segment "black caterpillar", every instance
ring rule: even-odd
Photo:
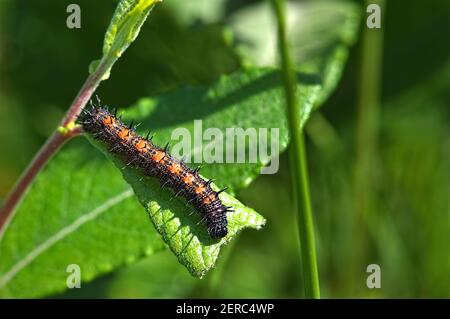
[[[213,238],[222,238],[228,234],[226,213],[232,210],[221,202],[218,195],[226,189],[216,192],[210,186],[212,180],[206,181],[198,174],[199,168],[193,170],[182,161],[176,159],[167,152],[167,146],[163,149],[154,145],[148,135],[145,139],[136,133],[132,122],[128,127],[107,109],[106,107],[93,107],[89,109],[85,109],[78,118],[77,122],[82,125],[85,131],[106,144],[110,152],[119,156],[124,162],[137,167],[146,175],[158,178],[162,187],[166,187],[172,189],[176,196],[182,196],[187,200],[187,204],[191,204],[201,216],[203,221],[205,221],[209,235]]]

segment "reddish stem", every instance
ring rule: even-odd
[[[81,127],[77,126],[70,128],[73,123],[76,119],[94,93],[106,71],[111,67],[115,60],[102,60],[99,65],[96,71],[89,76],[83,85],[61,122],[59,127],[69,130],[66,132],[61,132],[57,128],[51,136],[41,148],[31,162],[9,195],[0,211],[0,239],[6,227],[6,226],[13,216],[15,209],[36,176],[57,151],[59,150],[64,143],[73,137],[80,134],[82,131]]]
[[[74,122],[82,110],[88,102],[97,88],[105,71],[106,71],[109,64],[107,65],[101,62],[96,71],[92,74],[88,78],[80,90],[77,96],[73,102],[71,106],[64,117],[60,125],[62,127],[66,127],[73,122]]]
[[[68,139],[59,132],[55,132],[47,141],[34,158],[21,177],[19,181],[15,186],[2,208],[0,215],[0,232],[6,223],[10,218],[11,214],[36,175],[51,157],[63,144]]]

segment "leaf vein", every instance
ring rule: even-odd
[[[0,279],[0,289],[7,285],[18,273],[38,257],[58,242],[75,231],[84,224],[96,218],[111,207],[130,197],[134,194],[131,188],[111,198],[88,213],[84,214],[69,225],[63,228],[45,241],[37,246],[28,254],[11,267]]]

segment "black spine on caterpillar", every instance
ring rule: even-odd
[[[163,149],[154,145],[150,139],[139,136],[135,131],[133,125],[127,126],[119,119],[114,116],[107,108],[99,107],[92,107],[83,111],[77,121],[82,125],[84,130],[95,138],[105,143],[108,147],[108,151],[123,159],[126,165],[131,165],[140,169],[144,175],[158,178],[162,187],[170,188],[176,196],[184,197],[188,204],[192,205],[206,223],[209,235],[213,238],[221,238],[227,235],[227,212],[231,211],[231,207],[224,206],[219,197],[221,191],[217,192],[212,189],[210,185],[211,181],[205,181],[198,173],[198,169],[194,170],[189,167],[183,162],[176,159],[167,152],[167,146]]]

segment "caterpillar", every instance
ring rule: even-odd
[[[157,178],[161,186],[171,189],[175,195],[186,198],[186,205],[192,205],[201,217],[201,221],[205,222],[209,235],[214,239],[222,238],[228,234],[227,212],[232,212],[232,208],[223,204],[218,195],[226,189],[215,192],[211,186],[212,180],[205,181],[199,174],[199,167],[192,169],[182,161],[175,158],[168,153],[168,144],[163,149],[152,143],[152,137],[148,134],[145,138],[137,134],[132,122],[127,127],[115,113],[110,112],[108,107],[97,107],[91,104],[91,107],[85,108],[78,117],[77,122],[89,134],[95,139],[102,141],[107,145],[108,151],[117,156],[128,165],[132,165],[140,170],[143,175]]]

